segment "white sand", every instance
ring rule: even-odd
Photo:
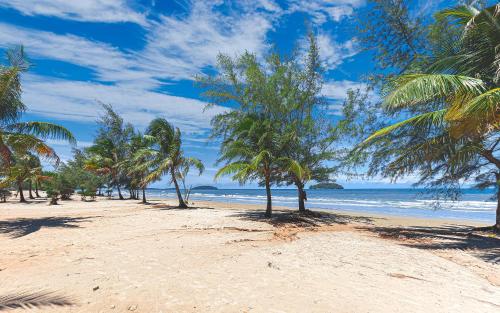
[[[303,222],[297,227],[290,223],[271,225],[259,219],[249,206],[234,206],[212,203],[196,203],[218,209],[173,210],[164,205],[141,205],[136,201],[100,200],[96,202],[67,201],[58,206],[48,206],[46,202],[23,205],[15,203],[0,204],[0,306],[10,304],[12,312],[26,312],[29,302],[39,302],[35,312],[362,312],[500,312],[500,243],[500,239],[468,237],[446,233],[415,239],[410,232],[395,235],[387,228],[376,232],[358,228],[394,225],[425,225],[447,230],[445,222],[376,217],[369,220],[344,216],[327,219],[309,219],[315,226]],[[50,293],[33,300],[29,295],[38,293]],[[478,240],[489,244],[486,248],[477,244]],[[23,302],[24,309],[15,307]],[[349,224],[337,224],[348,220]]]

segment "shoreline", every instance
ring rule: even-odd
[[[320,213],[333,214],[339,214],[349,216],[374,218],[380,221],[386,221],[382,224],[389,226],[389,225],[398,226],[396,225],[406,226],[430,226],[446,224],[453,225],[460,225],[477,227],[490,226],[493,222],[489,223],[484,221],[454,218],[433,217],[424,217],[398,214],[378,213],[369,212],[361,210],[350,210],[331,208],[333,209],[317,208],[313,207],[307,207],[307,210]],[[215,206],[219,209],[230,210],[244,210],[260,212],[265,212],[265,205],[261,204],[253,204],[234,202],[229,202],[210,200],[190,200],[188,205],[196,207],[200,206],[205,207]],[[22,206],[41,205],[44,203],[48,206],[55,209],[66,203],[83,202],[74,195],[71,200],[59,201],[59,205],[55,206],[49,206],[49,200],[44,198],[40,198],[28,200],[28,203],[19,203],[17,199],[13,197],[5,203],[0,203],[0,208],[2,205],[17,204]],[[164,203],[174,206],[178,203],[176,198],[171,198],[149,197],[147,201],[151,204],[154,202]],[[87,203],[98,203],[101,201],[119,201],[131,202],[142,206],[141,200],[129,200],[131,199],[120,200],[116,198],[109,199],[104,196],[98,196],[95,201],[87,201]],[[298,212],[297,208],[287,206],[275,205],[272,211],[292,212]],[[0,217],[2,216],[0,211]]]
[[[472,226],[490,226],[488,222],[475,220],[459,219],[436,217],[423,217],[407,215],[391,214],[376,213],[359,210],[360,211],[339,209],[334,208],[330,209],[310,207],[305,206],[309,210],[315,212],[332,213],[336,213],[361,217],[372,217],[387,220],[393,220],[403,222],[408,226],[413,221],[419,225],[452,224],[460,224]],[[265,205],[259,204],[252,204],[233,202],[228,202],[209,200],[195,200],[189,202],[193,205],[201,204],[206,206],[212,204],[220,208],[231,210],[231,207],[237,207],[238,209],[259,210],[265,211]],[[273,210],[280,211],[298,212],[297,208],[286,206],[277,205],[273,206]],[[152,197],[151,201],[170,201],[175,203],[176,199],[168,198],[158,198]]]

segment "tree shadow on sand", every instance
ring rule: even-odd
[[[361,216],[353,216],[341,214],[325,212],[316,212],[307,210],[305,213],[300,213],[296,211],[286,210],[274,210],[271,218],[265,217],[265,213],[260,210],[246,210],[244,211],[240,211],[235,214],[231,215],[232,216],[240,218],[243,220],[265,222],[276,227],[298,227],[305,228],[340,225],[345,225],[351,223],[362,223],[371,225],[373,222],[373,218]]]
[[[79,228],[78,222],[80,223],[91,218],[92,217],[78,217],[74,218],[70,217],[45,217],[43,218],[24,218],[2,221],[0,221],[0,234],[6,234],[13,238],[17,238],[25,236],[40,230],[40,229],[44,227],[53,228]]]
[[[5,311],[15,309],[31,309],[36,308],[57,306],[60,307],[67,306],[71,306],[75,304],[73,299],[67,297],[53,292],[44,291],[34,292],[27,292],[23,292],[11,293],[10,294],[0,295],[0,311]]]
[[[422,249],[439,250],[450,249],[469,250],[474,255],[488,262],[500,264],[500,238],[492,236],[486,233],[474,232],[474,227],[459,225],[448,225],[436,227],[423,227],[419,226],[407,227],[380,227],[366,228],[370,231],[377,233],[380,237],[398,240],[406,246]]]
[[[213,210],[215,208],[208,207],[190,206],[186,208],[182,208],[178,206],[163,204],[151,204],[151,208],[161,210],[177,210],[181,211],[192,210],[205,209],[209,210]]]

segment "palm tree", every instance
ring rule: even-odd
[[[18,191],[20,202],[27,202],[24,196],[24,185],[26,182],[30,183],[33,178],[41,174],[41,167],[36,156],[30,153],[27,153],[22,155],[14,155],[11,161],[11,165],[8,169],[7,176],[3,179],[2,184],[3,185],[9,184],[9,182],[14,183],[16,186]],[[30,199],[34,199],[30,189],[29,195]]]
[[[0,66],[0,164],[3,168],[3,181],[14,181],[18,188],[21,202],[25,202],[23,191],[23,184],[28,178],[30,185],[30,198],[34,198],[31,192],[31,181],[42,173],[38,156],[58,163],[59,159],[54,150],[45,143],[44,139],[60,139],[67,140],[73,145],[77,141],[67,129],[56,124],[44,122],[24,122],[18,121],[26,108],[21,99],[21,74],[30,67],[24,55],[24,51],[21,47],[7,52],[9,66]]]
[[[214,127],[214,134],[218,135],[224,133],[225,138],[221,146],[221,155],[218,162],[227,162],[216,174],[215,180],[224,175],[233,175],[232,179],[237,181],[241,184],[245,184],[247,181],[258,180],[260,185],[264,185],[266,192],[266,217],[271,217],[272,211],[271,179],[274,173],[279,172],[277,167],[278,163],[278,158],[274,152],[278,145],[277,143],[276,132],[273,131],[273,123],[266,119],[261,119],[257,115],[249,114],[244,114],[237,112],[231,112],[220,116],[215,120]]]
[[[149,173],[143,180],[143,185],[159,180],[163,175],[170,175],[171,181],[174,185],[178,199],[180,208],[186,208],[188,207],[184,200],[178,183],[178,179],[182,179],[191,166],[197,168],[200,176],[205,168],[199,159],[185,156],[181,148],[181,134],[180,130],[172,125],[166,120],[162,118],[157,118],[152,121],[145,133],[153,138],[154,142],[153,147],[142,149],[136,156],[143,157],[149,160],[143,164],[150,169]]]
[[[128,145],[132,136],[134,131],[133,126],[129,123],[125,123],[122,117],[114,110],[112,106],[108,104],[100,103],[105,112],[97,122],[99,126],[98,133],[93,145],[85,150],[90,154],[90,159],[87,163],[88,168],[103,174],[105,173],[111,175],[111,185],[117,188],[119,199],[125,200],[121,192],[121,188],[126,178],[123,171],[118,166],[122,161],[126,159]]]
[[[436,171],[431,170],[430,164],[447,163],[435,169],[444,173],[449,180],[466,179],[475,174],[480,183],[479,187],[495,186],[497,190],[497,206],[495,230],[500,233],[500,157],[498,149],[500,138],[498,131],[500,127],[500,55],[497,50],[500,44],[500,4],[479,11],[470,6],[462,6],[442,11],[436,17],[441,18],[451,18],[463,27],[462,36],[456,52],[439,59],[424,73],[402,75],[391,82],[391,91],[385,99],[385,107],[390,111],[399,111],[424,109],[422,113],[386,127],[374,133],[365,140],[364,144],[385,140],[384,137],[395,133],[406,134],[419,134],[423,140],[414,140],[405,150],[397,152],[397,158],[388,165],[388,170],[400,175],[419,169],[428,177],[436,176]]]
[[[21,92],[22,94],[20,75],[29,68],[22,48],[7,51],[9,66],[0,66],[0,165],[9,168],[13,160],[13,154],[22,155],[28,153],[32,153],[48,159],[58,160],[55,151],[46,144],[43,139],[58,139],[67,140],[73,144],[77,142],[72,134],[65,128],[52,123],[42,122],[20,122],[19,119],[26,107],[21,100]]]

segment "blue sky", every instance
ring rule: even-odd
[[[51,121],[64,125],[76,135],[80,148],[90,145],[96,130],[95,122],[100,112],[98,101],[109,103],[129,122],[142,131],[152,119],[161,115],[182,129],[186,154],[203,159],[207,169],[203,175],[190,177],[191,184],[213,184],[218,147],[216,143],[208,142],[211,117],[226,109],[222,107],[204,110],[205,103],[193,83],[193,76],[212,70],[219,52],[235,56],[248,50],[263,56],[274,46],[285,54],[301,43],[306,33],[305,21],[311,24],[318,38],[321,57],[327,70],[323,94],[330,102],[330,114],[334,120],[347,89],[363,86],[362,77],[373,67],[370,52],[362,52],[356,39],[354,12],[366,9],[365,0],[290,0],[286,1],[266,0],[214,1],[162,0],[0,0],[0,48],[4,49],[23,44],[33,66],[23,79],[24,89],[23,100],[29,108],[23,119]],[[411,14],[429,14],[436,8],[443,5],[442,1],[415,1]],[[347,187],[397,187],[384,181],[347,181],[340,176],[339,181]],[[64,160],[71,157],[71,148],[63,142],[49,141]],[[228,179],[218,181],[219,187],[240,187]],[[165,182],[157,182],[154,187],[165,187]],[[410,180],[396,186],[407,186]]]

